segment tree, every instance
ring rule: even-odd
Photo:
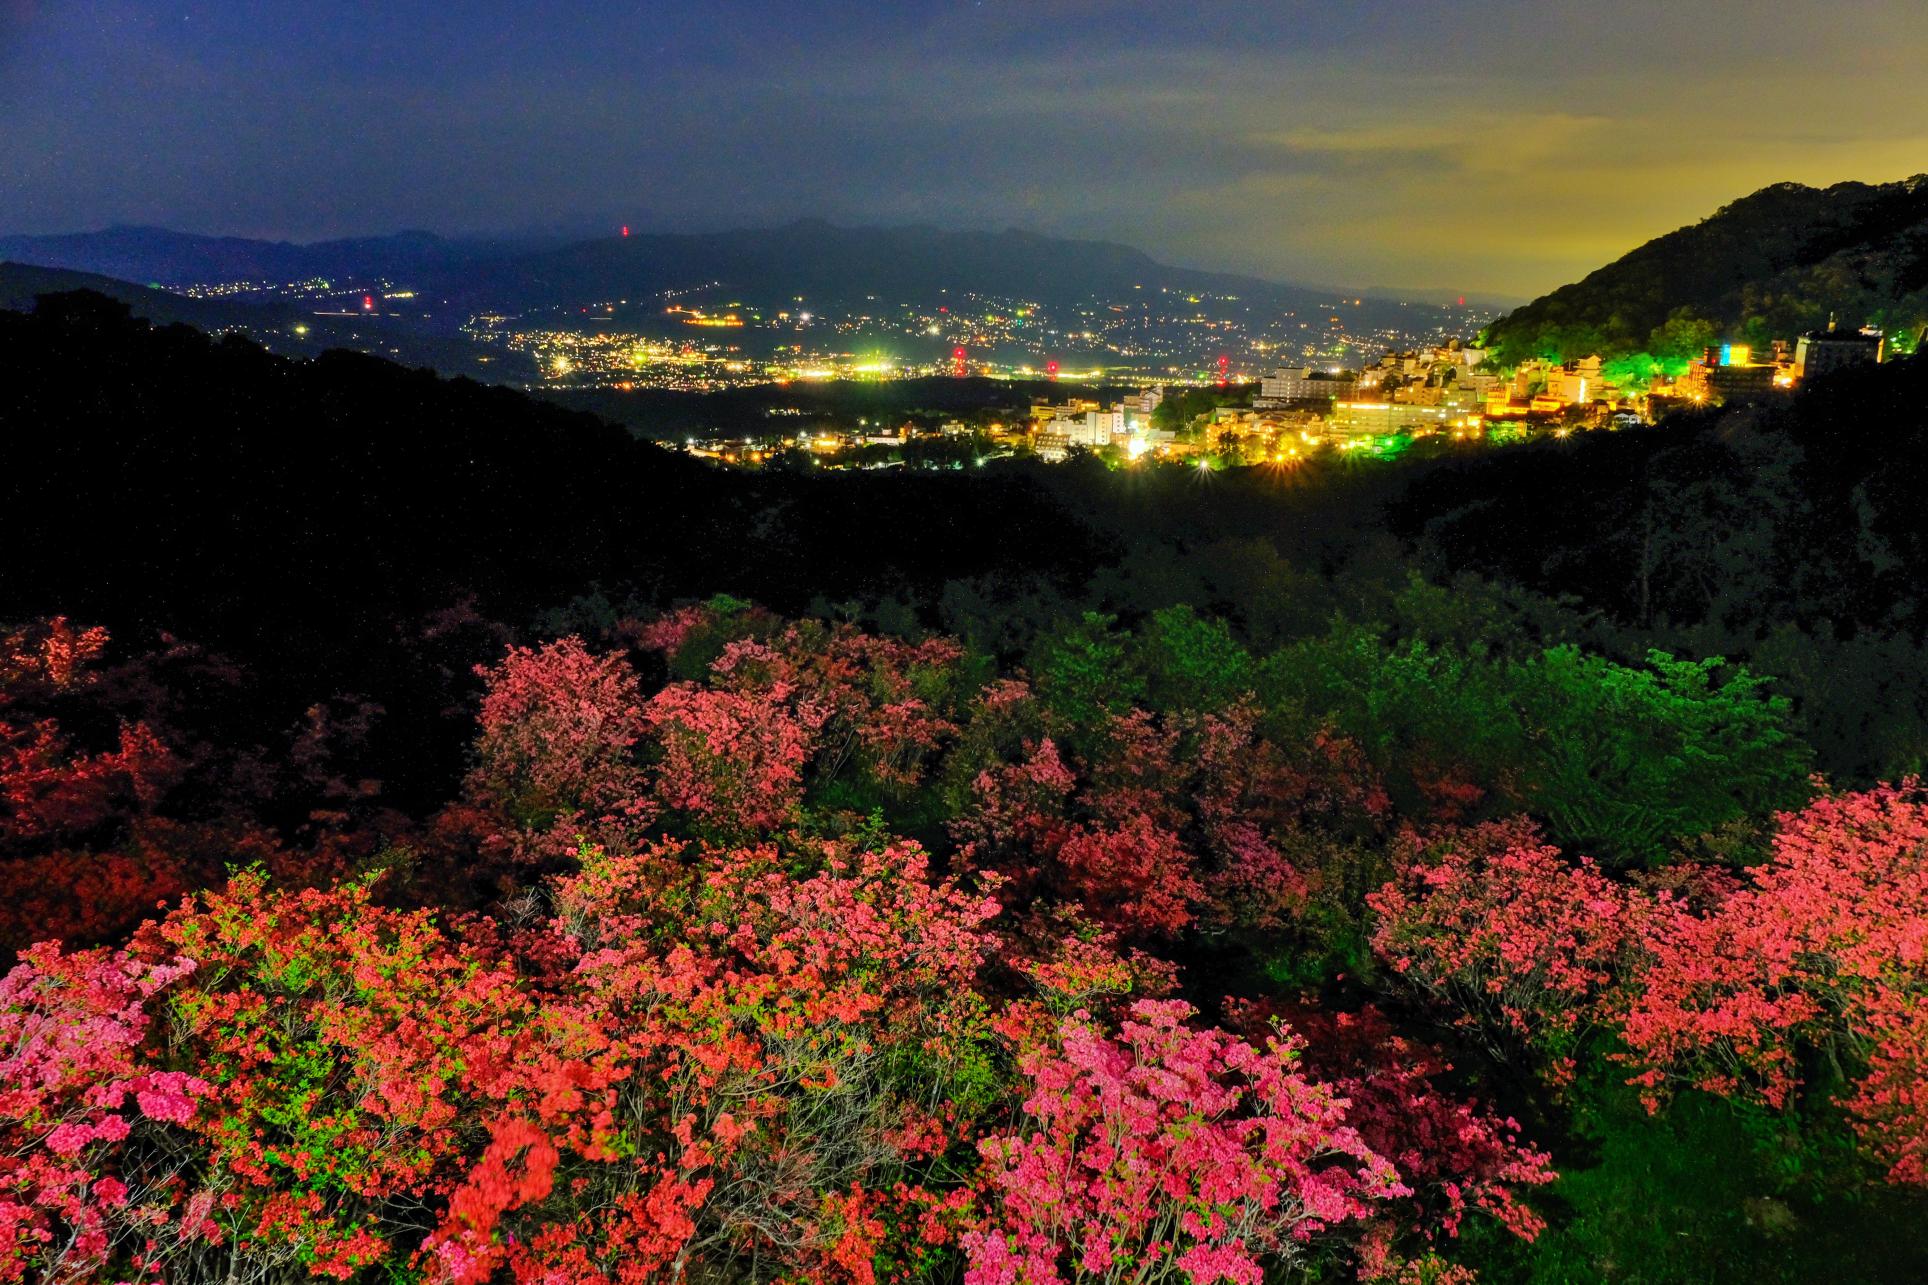
[[[1143,699],[1144,681],[1130,662],[1130,639],[1116,628],[1116,617],[1087,611],[1077,622],[1065,625],[1043,644],[1033,668],[1038,694],[1048,710],[1075,732],[1094,727],[1108,716],[1120,714]]]
[[[1155,611],[1139,632],[1138,665],[1147,678],[1147,698],[1154,709],[1213,711],[1223,709],[1251,691],[1256,669],[1249,653],[1236,642],[1223,621],[1201,617],[1190,606],[1180,605]]]
[[[1770,694],[1767,680],[1717,657],[1695,662],[1653,650],[1644,668],[1623,667],[1567,644],[1508,667],[1506,681],[1523,720],[1524,745],[1518,769],[1518,796],[1563,841],[1592,851],[1619,866],[1662,861],[1669,843],[1700,836],[1800,800],[1807,788],[1809,752],[1793,733],[1788,699]]]

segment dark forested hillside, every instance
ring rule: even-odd
[[[420,231],[299,244],[240,237],[195,235],[163,228],[120,225],[92,232],[53,235],[0,237],[0,259],[13,259],[39,266],[99,274],[123,280],[166,287],[213,282],[252,281],[265,284],[280,284],[318,277],[346,279],[350,284],[372,281],[384,275],[412,276],[467,260],[505,253],[517,247],[483,241],[453,241]]]
[[[538,373],[535,363],[521,353],[486,349],[465,337],[409,318],[394,316],[327,316],[294,304],[227,298],[198,298],[92,273],[6,261],[0,256],[0,309],[31,312],[38,296],[87,291],[124,303],[133,317],[161,325],[181,324],[217,334],[239,333],[282,355],[310,357],[335,348],[368,353],[411,366],[425,366],[445,374],[503,382],[534,378]]]
[[[1722,338],[1744,338],[1760,344],[1824,325],[1832,313],[1851,327],[1870,323],[1909,335],[1928,323],[1928,175],[1888,184],[1842,183],[1822,190],[1791,183],[1777,184],[1734,202],[1701,222],[1657,238],[1593,273],[1503,316],[1486,331],[1496,356],[1504,365],[1539,356],[1625,355],[1646,351],[1658,357],[1687,356]]]
[[[845,227],[814,219],[778,227],[695,234],[642,234],[585,241],[550,251],[467,266],[436,288],[451,297],[495,301],[525,307],[619,297],[630,298],[711,285],[759,299],[804,295],[814,300],[933,298],[945,290],[1064,303],[1094,297],[1127,298],[1135,287],[1213,291],[1309,304],[1321,295],[1251,278],[1171,267],[1125,245],[1042,236],[1013,229],[1000,232],[950,231],[929,226]]]
[[[166,286],[223,281],[284,283],[322,276],[360,287],[385,277],[405,281],[438,300],[461,299],[496,309],[513,310],[713,286],[771,300],[804,293],[814,300],[862,301],[870,294],[897,299],[933,297],[946,289],[1056,302],[1130,295],[1134,287],[1217,292],[1270,299],[1284,306],[1314,303],[1326,294],[1245,277],[1173,267],[1123,244],[1042,236],[1013,229],[1000,232],[950,231],[930,226],[848,227],[811,219],[780,226],[701,233],[647,233],[567,241],[449,240],[422,231],[302,244],[178,233],[162,228],[122,227],[69,235],[0,237],[0,258]]]

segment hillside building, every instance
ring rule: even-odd
[[[1851,332],[1838,330],[1835,322],[1831,319],[1826,330],[1808,332],[1799,338],[1794,352],[1793,371],[1795,380],[1803,380],[1851,365],[1881,362],[1885,354],[1885,336],[1878,330],[1867,329]]]
[[[1418,435],[1442,430],[1449,425],[1453,414],[1444,408],[1386,401],[1341,401],[1334,404],[1329,430],[1335,437],[1344,438],[1395,434]]]
[[[1327,405],[1353,396],[1358,384],[1358,378],[1351,372],[1323,370],[1311,367],[1281,368],[1262,378],[1259,392],[1253,403],[1255,410],[1276,409],[1313,404]]]

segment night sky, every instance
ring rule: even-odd
[[[742,227],[816,214],[842,221],[1023,228],[1125,240],[1170,261],[1312,282],[1538,293],[1770,181],[1890,180],[1927,169],[1928,4],[1915,0],[1537,2],[1108,3],[1103,0],[933,0],[929,3],[542,3],[537,0],[256,0],[224,5],[0,0],[0,232],[72,231],[120,221],[299,239],[420,227],[449,232]]]

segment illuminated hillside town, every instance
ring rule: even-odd
[[[759,435],[685,439],[688,452],[729,464],[762,465],[784,460],[831,468],[963,467],[1021,455],[1052,464],[1087,455],[1117,467],[1176,462],[1206,469],[1255,465],[1291,466],[1323,451],[1392,459],[1420,440],[1500,444],[1649,425],[1673,410],[1743,403],[1787,395],[1805,381],[1852,364],[1882,362],[1889,346],[1880,331],[1829,326],[1757,354],[1747,345],[1723,342],[1682,363],[1607,361],[1595,354],[1569,361],[1531,360],[1508,371],[1496,370],[1485,349],[1455,340],[1386,354],[1364,368],[1283,366],[1253,379],[1227,362],[1222,375],[1172,381],[1113,396],[1033,397],[1027,414],[810,428]]]

